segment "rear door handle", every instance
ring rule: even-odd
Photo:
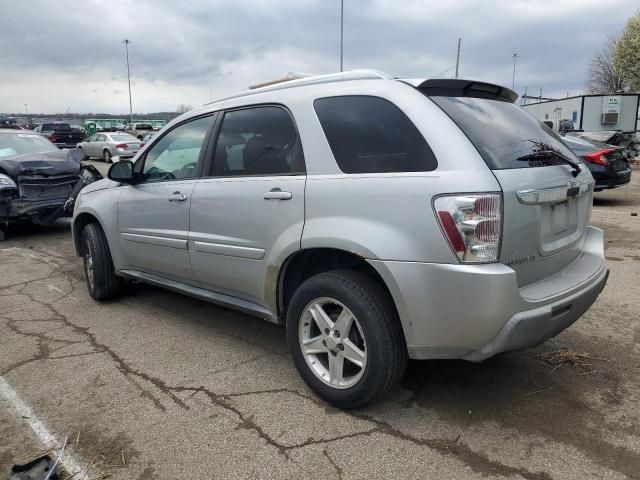
[[[187,200],[187,196],[186,194],[182,194],[178,191],[171,193],[171,195],[167,199],[171,202],[180,202],[185,201]]]
[[[264,193],[263,194],[263,198],[267,200],[275,199],[282,200],[288,200],[292,198],[292,192],[283,191],[279,188],[274,188],[269,191]]]

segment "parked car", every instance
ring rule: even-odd
[[[562,139],[574,153],[582,159],[590,171],[595,181],[594,191],[614,188],[629,183],[631,178],[631,169],[626,160],[626,156],[623,148],[573,136],[566,136]]]
[[[129,123],[124,127],[123,131],[139,139],[142,139],[144,135],[150,131],[154,131],[153,125],[146,123]]]
[[[81,164],[73,155],[74,150],[61,151],[46,138],[27,130],[0,129],[0,227],[5,228],[11,224],[22,222],[29,222],[39,224],[49,224],[61,216],[71,216],[72,210],[64,209],[64,204],[73,194],[81,176]],[[0,228],[0,240],[4,238],[4,233]]]
[[[574,124],[572,120],[566,119],[546,119],[541,121],[551,129],[556,132],[564,132],[574,130]]]
[[[499,353],[538,345],[573,324],[597,298],[607,279],[602,230],[588,226],[594,181],[590,173],[558,136],[514,104],[517,94],[504,87],[467,80],[400,80],[372,71],[355,71],[290,81],[252,90],[192,110],[174,120],[139,153],[134,161],[121,161],[110,167],[109,178],[85,187],[77,200],[72,229],[77,254],[83,258],[89,293],[95,300],[107,300],[121,293],[123,278],[135,279],[254,314],[286,327],[289,348],[298,372],[313,391],[326,401],[343,408],[361,407],[389,390],[402,376],[408,359],[453,358],[480,361]]]
[[[145,143],[150,141],[158,132],[156,131],[146,133],[142,138],[142,141],[145,142]]]
[[[44,136],[57,146],[61,148],[75,148],[77,144],[84,139],[84,135],[81,131],[73,129],[68,123],[58,122],[40,124],[33,130]]]
[[[95,157],[103,159],[106,163],[111,163],[114,156],[121,159],[132,157],[146,144],[133,136],[122,132],[112,132],[114,133],[105,132],[92,135],[87,141],[79,143],[78,147],[82,152],[85,158],[89,159]]]

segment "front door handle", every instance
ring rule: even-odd
[[[292,192],[283,191],[279,188],[274,188],[269,191],[264,193],[263,194],[263,198],[267,200],[275,199],[280,200],[288,200],[292,198]]]
[[[182,194],[178,191],[171,193],[171,195],[167,199],[171,202],[180,202],[185,201],[187,200],[187,196],[186,194]]]

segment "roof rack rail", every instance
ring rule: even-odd
[[[221,98],[209,103],[214,103],[259,93],[309,85],[355,80],[376,79],[385,79],[389,80],[395,78],[385,73],[380,71],[368,69],[361,69],[322,75],[316,75],[296,74],[291,72],[283,78],[254,85],[247,90]]]

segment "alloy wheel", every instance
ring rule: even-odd
[[[94,264],[89,242],[88,240],[85,242],[84,255],[83,254],[85,272],[90,291],[93,291],[95,283],[94,274]]]
[[[324,383],[334,388],[341,389],[352,387],[362,378],[367,364],[367,350],[361,326],[353,313],[342,303],[332,298],[325,297],[314,300],[307,305],[302,314],[299,326],[299,342],[302,353],[309,368]]]

